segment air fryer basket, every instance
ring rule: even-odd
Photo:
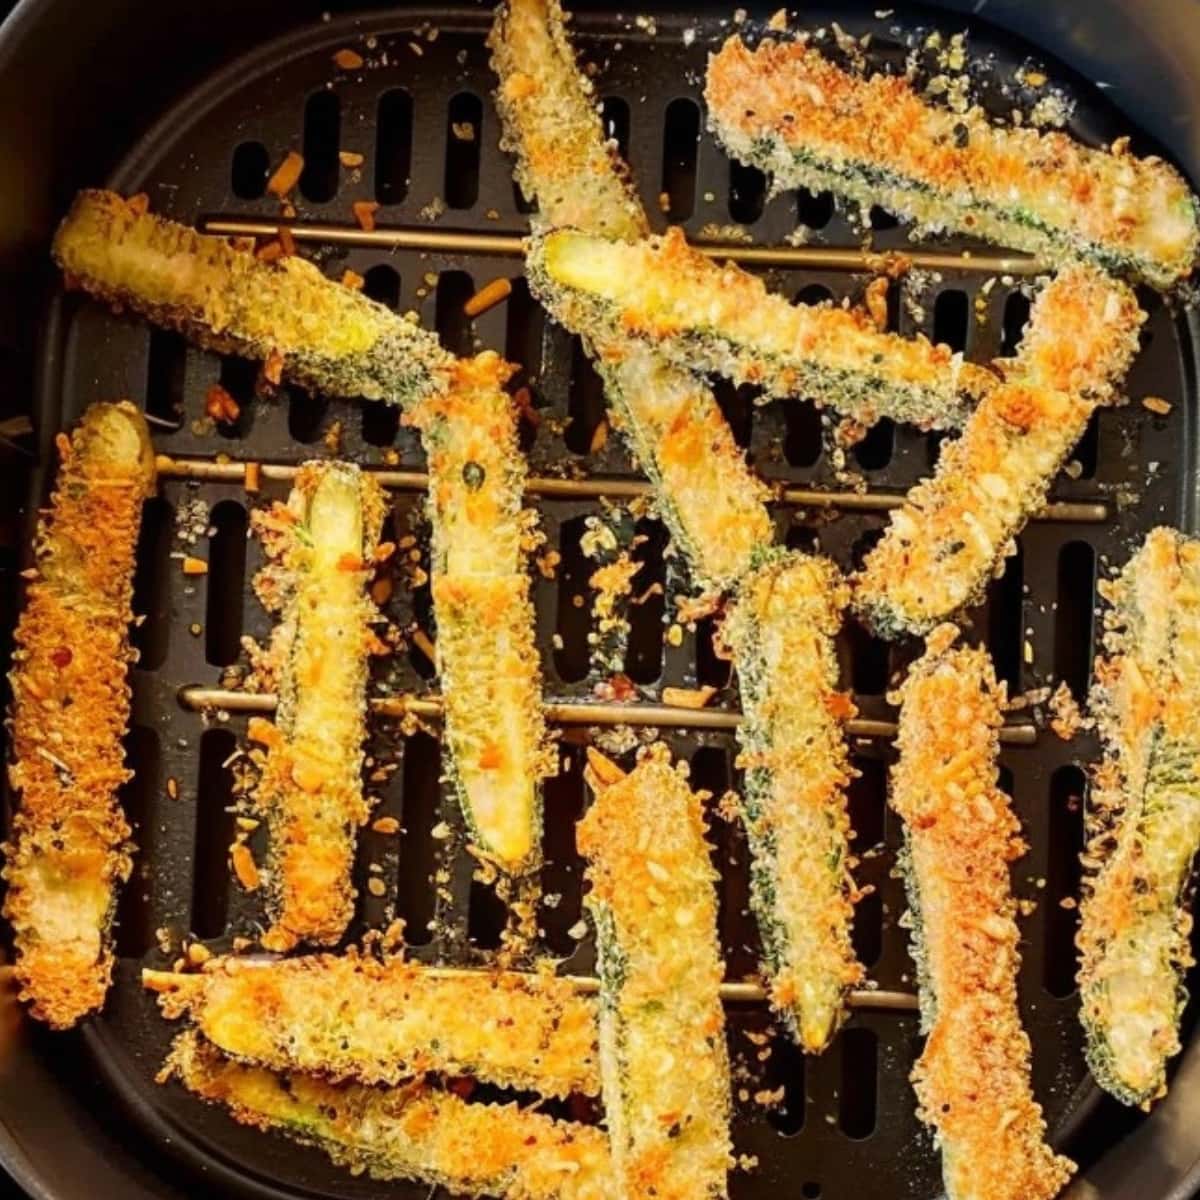
[[[239,657],[241,635],[265,636],[270,623],[248,588],[260,551],[246,536],[248,505],[286,494],[288,466],[330,453],[325,439],[336,422],[342,455],[396,474],[393,535],[423,534],[420,493],[402,475],[423,468],[419,443],[383,405],[337,404],[286,390],[273,400],[254,396],[254,365],[219,358],[58,289],[43,265],[48,226],[75,186],[104,180],[180,220],[278,217],[266,175],[290,148],[305,154],[298,220],[353,226],[352,201],[379,199],[378,223],[445,233],[520,234],[527,220],[498,138],[485,48],[488,10],[394,8],[341,17],[286,5],[205,5],[206,20],[131,3],[104,15],[26,0],[0,41],[0,86],[49,97],[66,113],[44,144],[10,145],[4,202],[21,234],[3,245],[11,275],[4,304],[27,314],[44,284],[49,296],[41,329],[9,356],[20,389],[25,362],[36,363],[34,455],[27,496],[45,496],[53,435],[96,399],[132,396],[156,419],[156,448],[185,465],[166,474],[146,513],[136,584],[138,662],[129,753],[137,775],[124,797],[141,851],[120,907],[118,972],[105,1013],[68,1037],[33,1029],[8,996],[0,1029],[0,1154],[34,1196],[193,1196],[203,1187],[235,1197],[425,1195],[428,1189],[352,1178],[314,1152],[235,1126],[224,1113],[152,1081],[173,1031],[138,984],[140,966],[170,963],[158,942],[193,934],[215,951],[258,929],[259,907],[229,880],[231,754],[245,735],[246,702],[210,692]],[[354,269],[377,299],[420,315],[459,354],[486,345],[521,363],[543,419],[529,435],[532,475],[572,474],[583,486],[533,495],[548,542],[563,555],[556,580],[537,578],[534,597],[549,699],[588,701],[603,675],[589,668],[587,562],[579,546],[586,518],[599,515],[645,537],[637,591],[662,582],[666,594],[633,609],[623,668],[648,703],[666,686],[718,685],[713,710],[733,712],[738,697],[704,623],[677,646],[662,636],[681,584],[656,520],[612,516],[589,481],[637,479],[617,439],[597,435],[604,398],[576,342],[546,320],[519,283],[508,303],[470,323],[462,301],[494,276],[520,277],[520,259],[505,252],[329,244],[306,244],[331,275]],[[1077,452],[1078,476],[1056,482],[1050,519],[1035,520],[971,625],[1015,695],[1062,678],[1082,697],[1091,667],[1096,579],[1155,523],[1194,528],[1196,321],[1144,293],[1149,318],[1126,409],[1102,413]],[[1021,987],[1038,1091],[1056,1139],[1091,1167],[1071,1194],[1152,1197],[1185,1196],[1200,1137],[1186,1118],[1200,1103],[1200,1065],[1186,1051],[1169,1098],[1147,1121],[1128,1117],[1099,1096],[1083,1068],[1072,981],[1074,912],[1059,903],[1075,892],[1089,734],[1064,742],[1015,711],[1030,744],[1006,744],[1002,772],[1032,847],[1013,872],[1017,895],[1037,903],[1025,921]],[[915,1115],[907,1074],[919,1042],[911,1008],[863,1004],[825,1057],[804,1060],[779,1032],[756,1044],[769,1022],[762,1002],[730,1002],[737,1149],[760,1164],[734,1177],[732,1195],[919,1199],[939,1195],[938,1157]],[[800,220],[818,244],[856,246],[863,235],[821,197],[766,196],[762,178],[732,166],[705,132],[699,103],[706,47],[728,30],[732,9],[694,17],[648,6],[653,21],[585,10],[574,27],[647,205],[699,237],[736,221],[761,245],[780,245]],[[399,767],[376,791],[406,832],[398,839],[364,831],[359,866],[379,865],[386,894],[362,893],[352,939],[401,915],[417,958],[472,966],[497,944],[503,914],[491,890],[473,881],[469,857],[430,832],[460,819],[441,784],[436,739],[377,720],[370,754]],[[805,492],[844,492],[808,401],[754,408],[745,392],[720,393],[737,436],[760,471],[791,489],[775,510],[780,537],[853,566],[886,517],[870,497],[901,492],[930,468],[937,441],[909,429],[878,427],[849,457],[867,481],[868,499],[821,508]],[[969,30],[973,56],[990,55],[991,101],[1012,105],[995,85],[1054,43],[1105,82],[1142,83],[1131,109],[1187,154],[1192,128],[1162,118],[1173,58],[1167,21],[1147,23],[1161,45],[1161,70],[1131,33],[1097,51],[1098,30],[1123,20],[1114,4],[1083,16],[1004,5],[1009,22],[1060,21],[1036,47],[962,14],[906,7],[880,18],[872,4],[803,5],[799,20],[873,34],[872,54],[897,57],[915,29]],[[893,875],[898,823],[884,805],[889,739],[865,736],[853,745],[860,777],[851,797],[862,881],[877,889],[859,908],[854,939],[871,976],[888,996],[912,994],[900,882]],[[895,288],[894,327],[928,333],[981,360],[1011,348],[1027,311],[1020,279],[953,267]],[[592,946],[571,936],[580,914],[580,865],[571,831],[584,803],[580,747],[601,728],[564,728],[566,773],[548,785],[545,890],[562,898],[541,912],[546,947],[573,975],[592,972]],[[754,972],[757,936],[746,913],[747,853],[738,829],[716,820],[723,946],[734,981]],[[881,645],[852,625],[841,640],[845,675],[865,719],[891,721],[886,689],[914,647]],[[661,730],[701,785],[719,794],[737,783],[731,723],[717,716],[710,727]],[[1072,128],[1089,141],[1134,132],[1136,150],[1152,143],[1062,63],[1047,62],[1050,78],[1078,102]],[[860,296],[865,276],[792,265],[772,271],[787,295]],[[437,684],[417,650],[378,665],[378,688],[423,695]],[[428,590],[398,580],[387,615],[433,632]],[[204,393],[220,381],[243,407],[235,430],[200,428]],[[90,70],[113,77],[113,103],[66,88],[66,62],[85,51]],[[874,213],[875,248],[906,248],[906,229]],[[262,496],[246,495],[240,463],[268,463]],[[195,547],[180,540],[181,518],[200,503],[206,515]],[[208,576],[184,577],[177,556],[186,549],[209,559]],[[151,105],[129,109],[127,71],[141,72]],[[367,57],[363,70],[337,70],[331,56],[347,46]],[[1166,418],[1144,411],[1136,399],[1153,393],[1172,405]],[[171,65],[198,82],[171,95]],[[338,165],[339,149],[364,155],[357,171]],[[39,79],[30,57],[60,49]],[[429,876],[440,866],[450,874],[439,899]],[[30,526],[6,561],[10,583]],[[17,197],[22,161],[36,184]],[[1158,109],[1140,102],[1152,84]]]

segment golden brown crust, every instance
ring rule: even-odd
[[[1045,1145],[1045,1122],[1030,1085],[1030,1042],[1021,1024],[1017,1001],[1018,933],[1008,865],[1025,851],[1008,798],[997,784],[998,732],[1006,696],[984,650],[950,647],[957,630],[945,625],[931,634],[926,655],[915,664],[904,686],[898,743],[900,756],[892,775],[891,803],[906,823],[906,881],[910,898],[926,1046],[912,1074],[922,1119],[934,1127],[943,1155],[943,1171],[949,1200],[1051,1200],[1068,1180],[1075,1167]]]
[[[33,1015],[61,1029],[102,1005],[113,967],[110,933],[116,886],[129,876],[133,846],[116,793],[129,776],[122,747],[129,716],[128,664],[135,659],[129,641],[134,560],[143,503],[154,484],[153,458],[144,418],[131,404],[93,405],[71,437],[59,435],[60,472],[48,513],[40,521],[26,597],[16,634],[11,683],[13,691],[11,784],[20,801],[3,872],[9,886],[4,910],[16,934],[16,974],[22,998],[31,1001]]]

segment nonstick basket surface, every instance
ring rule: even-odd
[[[106,1011],[83,1031],[84,1051],[145,1142],[232,1196],[428,1196],[428,1187],[354,1179],[314,1151],[244,1129],[174,1086],[153,1083],[173,1032],[139,984],[140,967],[169,965],[188,935],[219,951],[262,930],[262,910],[229,877],[234,772],[248,714],[231,705],[196,711],[181,690],[220,687],[242,657],[241,636],[266,637],[271,623],[248,586],[262,555],[247,533],[249,507],[287,494],[286,478],[269,477],[256,497],[229,467],[223,480],[166,477],[147,508],[135,586],[137,663],[128,750],[135,775],[124,796],[140,851],[118,915],[119,966]],[[323,22],[258,50],[209,81],[164,117],[109,181],[124,192],[147,191],[154,210],[188,222],[211,216],[278,217],[266,178],[289,149],[304,153],[297,218],[353,226],[352,202],[379,200],[378,225],[493,234],[523,232],[528,213],[500,147],[484,38],[491,14],[472,10],[414,10]],[[1053,493],[1059,515],[1033,521],[970,624],[1015,696],[1065,680],[1079,700],[1087,691],[1096,630],[1096,581],[1154,524],[1193,525],[1196,322],[1148,291],[1140,297],[1149,314],[1125,409],[1101,411]],[[735,1072],[734,1146],[758,1165],[732,1177],[733,1196],[923,1200],[941,1193],[937,1153],[915,1114],[908,1074],[920,1045],[915,1012],[861,1005],[825,1056],[804,1060],[759,1003],[731,1003],[727,1019]],[[209,354],[71,294],[55,300],[45,340],[43,421],[65,428],[95,399],[144,398],[160,452],[178,459],[291,465],[333,453],[388,470],[421,470],[420,444],[385,405],[337,403],[284,389],[276,398],[255,395],[255,365]],[[699,238],[727,239],[737,224],[759,244],[780,246],[800,223],[814,245],[858,246],[864,228],[824,196],[768,194],[761,175],[733,165],[704,130],[701,87],[707,50],[729,33],[732,11],[710,17],[580,17],[574,35],[596,73],[608,126],[629,160],[649,212]],[[577,342],[547,321],[520,281],[521,260],[504,254],[320,245],[307,248],[333,277],[353,269],[376,299],[419,314],[457,354],[490,346],[521,365],[541,418],[526,430],[532,474],[588,481],[638,478],[615,435],[605,437],[603,393]],[[1065,741],[1041,727],[1029,745],[1006,744],[1001,770],[1031,847],[1012,875],[1025,915],[1021,991],[1038,1093],[1057,1141],[1084,1141],[1096,1094],[1083,1065],[1073,989],[1075,910],[1087,767],[1097,748],[1087,732]],[[385,768],[376,814],[398,817],[402,835],[361,834],[358,912],[348,940],[403,917],[413,956],[427,962],[480,965],[498,945],[505,912],[492,889],[474,880],[454,801],[441,781],[437,737],[372,720],[371,767]],[[686,582],[658,521],[617,509],[586,485],[576,494],[534,497],[548,543],[562,554],[556,578],[534,577],[538,632],[549,700],[591,700],[614,670],[593,666],[585,521],[597,516],[638,542],[635,593],[664,587],[628,612],[631,630],[617,666],[648,704],[667,686],[718,686],[711,708],[736,711],[738,694],[704,620],[677,644],[665,634]],[[856,911],[855,947],[880,990],[913,993],[896,860],[899,822],[884,804],[890,740],[857,738],[851,804],[861,882],[875,889]],[[955,265],[892,285],[892,328],[928,334],[980,361],[1013,350],[1029,308],[1021,280]],[[779,538],[855,566],[887,519],[868,497],[903,492],[936,462],[938,438],[884,422],[847,456],[869,499],[828,507],[776,504]],[[543,945],[572,975],[592,973],[591,938],[579,939],[581,871],[573,830],[586,802],[580,759],[586,741],[627,748],[635,738],[608,725],[564,729],[561,774],[546,786],[546,814]],[[1033,103],[1014,73],[1046,62],[1033,48],[944,12],[804,5],[803,25],[872,34],[868,58],[898,66],[930,29],[966,29],[980,93],[999,112]],[[758,408],[745,390],[718,390],[737,437],[762,475],[795,488],[847,493],[816,408],[801,398]],[[748,853],[738,827],[713,818],[722,941],[731,981],[753,976],[759,945],[747,908]],[[840,641],[845,681],[866,719],[894,720],[886,692],[918,648],[880,643],[850,621]],[[715,796],[740,784],[731,729],[660,731]],[[1048,63],[1050,82],[1076,104],[1070,129],[1092,143],[1130,132],[1136,151],[1149,148],[1095,89]],[[793,298],[861,297],[866,275],[791,267],[771,271],[773,285]],[[375,694],[434,692],[431,666],[418,649],[375,664]],[[436,636],[428,590],[398,571],[386,616]],[[396,488],[388,536],[425,535],[420,491]],[[232,430],[202,421],[206,389],[218,381],[238,399],[242,415]],[[472,322],[462,302],[497,275],[515,279],[511,299]],[[906,229],[878,210],[868,218],[875,249],[911,247]],[[348,47],[367,59],[362,69],[338,70],[332,55]],[[207,576],[183,575],[182,553],[208,559]],[[1148,394],[1171,405],[1165,417],[1142,408]],[[1029,727],[1042,710],[1022,708],[1009,721]],[[340,165],[339,150],[363,155],[359,168]],[[366,891],[368,875],[384,880],[384,896]]]

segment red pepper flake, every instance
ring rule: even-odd
[[[71,662],[73,658],[72,651],[66,646],[55,648],[50,657],[53,665],[61,670],[67,667]]]
[[[235,423],[240,415],[240,406],[234,397],[221,384],[213,384],[208,389],[205,399],[205,413],[214,420],[221,423]]]

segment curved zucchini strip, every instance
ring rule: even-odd
[[[898,737],[899,759],[892,772],[891,803],[906,823],[903,865],[913,931],[912,954],[918,968],[922,1031],[929,1035],[913,1073],[920,1118],[932,1126],[941,1149],[947,1200],[1052,1200],[1075,1169],[1045,1143],[1045,1121],[1030,1088],[1030,1041],[1021,1024],[1017,995],[1018,935],[1008,864],[1024,852],[1018,822],[997,782],[998,735],[1006,697],[983,650],[950,647],[958,630],[946,625],[931,634],[926,654],[913,667],[904,687]]]
[[[577,830],[579,849],[588,859],[592,890],[585,899],[595,921],[601,990],[599,1032],[601,1080],[617,1195],[622,1200],[699,1200],[726,1196],[730,1153],[730,1077],[719,989],[723,974],[716,933],[716,897],[702,804],[660,745],[628,776],[607,784],[589,767],[588,780],[597,798]]]
[[[1200,222],[1196,201],[1181,174],[1158,158],[1137,159],[1116,145],[1107,151],[1088,148],[1061,132],[995,125],[980,107],[961,114],[927,102],[904,77],[880,73],[867,78],[836,66],[802,41],[765,41],[753,52],[735,35],[709,61],[706,92],[710,126],[731,156],[773,174],[776,188],[830,189],[865,205],[876,204],[931,231],[953,230],[1033,253],[1058,266],[1078,261],[1166,288],[1191,273],[1200,251]]]
[[[1195,719],[1200,705],[1200,543],[1167,528],[1155,529],[1105,592],[1112,608],[1106,613],[1108,658],[1098,663],[1092,703],[1104,741],[1105,759],[1093,786],[1078,944],[1082,955],[1078,978],[1089,1065],[1099,1084],[1124,1103],[1146,1105],[1166,1092],[1166,1061],[1180,1050],[1179,1023],[1187,997],[1182,974],[1190,963],[1188,893],[1192,865],[1200,840],[1200,736]]]
[[[606,1200],[609,1158],[602,1129],[552,1119],[517,1105],[473,1104],[419,1082],[396,1088],[374,1088],[356,1084],[335,1084],[307,1074],[281,1075],[228,1060],[192,1030],[177,1039],[160,1079],[174,1077],[203,1100],[224,1105],[236,1121],[263,1130],[275,1130],[302,1144],[320,1148],[335,1164],[380,1180],[410,1179],[460,1195],[500,1197],[504,1200]]]
[[[53,255],[71,281],[103,300],[133,310],[154,323],[176,329],[204,347],[257,360],[282,358],[282,377],[331,396],[409,403],[443,387],[452,360],[433,336],[378,303],[325,277],[313,264],[292,255],[267,264],[223,237],[202,236],[187,226],[154,216],[110,191],[82,191],[53,239]]]
[[[267,817],[270,845],[269,929],[262,944],[280,952],[304,941],[333,945],[341,936],[352,914],[355,892],[351,884],[357,830],[370,813],[361,783],[369,651],[377,612],[367,593],[386,502],[376,481],[348,462],[314,462],[303,465],[287,503],[254,518],[273,562],[266,577],[283,592],[284,614],[272,645],[280,660],[279,700],[274,726],[257,720],[251,736],[267,747],[254,802]]]
[[[654,487],[660,515],[688,563],[695,584],[706,593],[731,588],[773,538],[773,525],[764,503],[766,491],[749,468],[710,389],[690,373],[675,369],[634,339],[613,335],[588,346],[604,383],[614,422]],[[575,227],[611,238],[637,240],[649,234],[648,221],[629,183],[628,172],[604,134],[591,81],[577,67],[564,27],[564,15],[557,0],[511,0],[499,8],[489,42],[500,85],[495,96],[505,130],[504,146],[515,155],[517,178],[526,193],[537,200],[534,228]]]
[[[834,641],[850,593],[836,567],[826,559],[780,552],[744,581],[721,630],[736,663],[744,717],[738,732],[745,777],[742,811],[752,853],[751,899],[763,943],[773,1004],[804,1051],[815,1054],[826,1047],[846,1015],[846,992],[864,978],[851,942],[855,890],[851,876],[850,829],[845,790],[852,776],[841,723],[854,712],[848,697],[836,691],[837,665]]]
[[[911,339],[879,331],[866,311],[822,305],[793,304],[767,290],[762,280],[731,264],[720,265],[688,245],[677,226],[663,235],[634,244],[615,242],[574,230],[558,230],[532,239],[527,256],[529,285],[563,325],[600,345],[617,333],[643,339],[681,369],[716,374],[762,387],[766,396],[809,396],[868,427],[883,417],[932,429],[960,428],[974,402],[996,384],[994,375],[921,336]]]
[[[432,593],[437,629],[437,664],[443,692],[445,734],[450,753],[450,773],[476,850],[512,874],[534,871],[540,861],[542,803],[539,781],[555,770],[542,715],[540,670],[524,548],[528,527],[521,507],[526,464],[518,446],[516,409],[502,387],[510,368],[490,351],[456,365],[450,390],[408,410],[405,420],[420,429],[429,467],[429,514],[432,526]]]
[[[1119,385],[1138,348],[1138,329],[1144,318],[1129,288],[1088,268],[1068,268],[1045,287],[1036,302],[1016,360],[999,360],[1007,379],[982,400],[959,439],[944,445],[934,474],[911,489],[902,507],[892,512],[886,534],[868,555],[855,581],[855,607],[871,628],[885,638],[924,632],[962,608],[979,601],[1029,517],[1043,505],[1054,478],[1084,432],[1096,407],[1115,402]]]
[[[338,1080],[392,1084],[427,1071],[469,1076],[499,1085],[558,1097],[575,1092],[598,1093],[595,1002],[575,993],[572,983],[548,974],[479,971],[444,975],[394,957],[383,961],[350,952],[343,955],[316,955],[265,962],[233,958],[213,959],[199,975],[143,970],[144,985],[159,993],[162,1010],[169,1019],[188,1014],[205,1038],[230,1058],[275,1070],[312,1072]]]
[[[10,683],[12,688],[10,781],[18,801],[2,874],[8,885],[3,912],[14,928],[19,998],[31,1002],[33,1016],[64,1029],[103,1004],[113,965],[111,930],[118,885],[129,877],[133,847],[117,791],[129,777],[122,746],[131,708],[127,669],[136,656],[129,643],[133,571],[143,503],[155,487],[154,457],[145,420],[131,404],[123,402],[91,406],[70,438],[59,434],[60,471],[48,513],[39,521],[33,566],[16,635]]]

